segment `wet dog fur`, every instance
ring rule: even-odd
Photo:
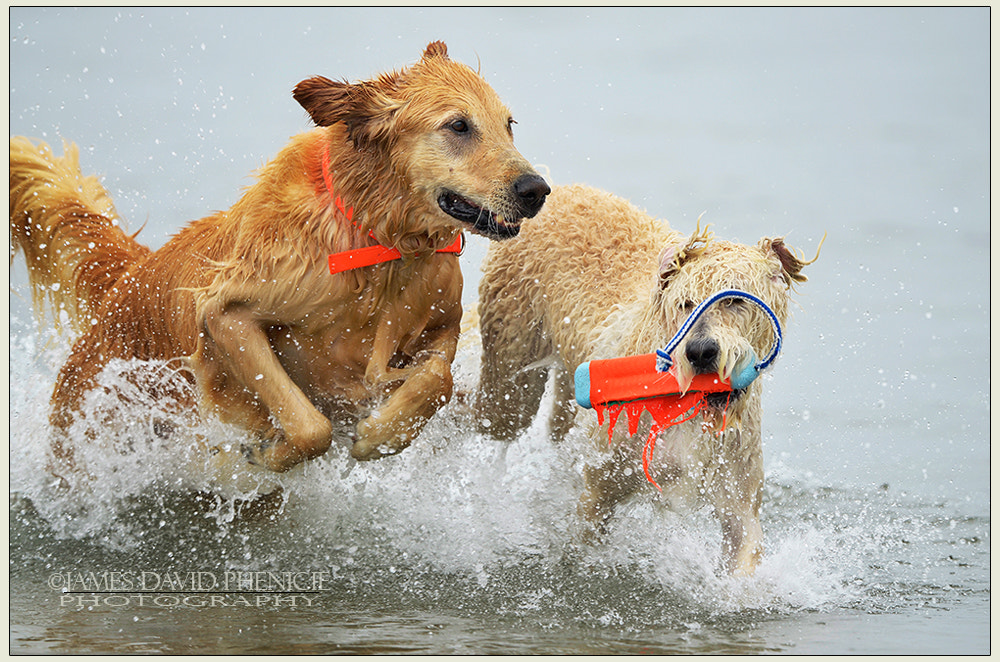
[[[498,438],[513,439],[531,423],[546,387],[550,365],[555,365],[555,395],[549,421],[552,437],[562,441],[576,421],[589,430],[590,448],[579,449],[586,459],[585,489],[578,509],[593,533],[603,531],[617,504],[643,488],[655,492],[641,470],[641,450],[652,420],[645,413],[639,433],[629,440],[624,416],[616,427],[613,445],[608,444],[607,423],[599,430],[595,413],[576,406],[572,373],[584,361],[647,353],[664,346],[697,304],[722,289],[739,289],[758,296],[770,306],[784,326],[793,285],[807,280],[801,269],[808,264],[778,238],[763,238],[754,246],[719,240],[700,228],[688,237],[611,194],[584,186],[555,187],[543,211],[525,226],[517,240],[490,246],[479,291],[480,330],[483,347],[478,408],[484,431]],[[732,573],[753,574],[764,549],[759,516],[764,478],[761,439],[761,379],[732,398],[713,399],[704,417],[667,429],[657,443],[651,469],[670,508],[682,511],[708,500],[722,525],[724,566]],[[773,341],[770,322],[756,306],[734,298],[711,306],[674,353],[682,386],[698,373],[717,373],[724,378],[751,359],[750,348],[759,357],[765,357]]]
[[[362,461],[402,451],[452,395],[451,365],[460,331],[462,278],[457,254],[439,252],[467,229],[498,240],[516,236],[522,219],[537,213],[550,189],[513,146],[511,113],[475,71],[449,58],[444,42],[432,42],[414,66],[353,84],[312,77],[295,87],[294,96],[319,127],[292,138],[230,209],[188,224],[155,252],[124,231],[107,193],[95,178],[81,175],[76,146],[66,144],[62,158],[24,138],[10,139],[11,261],[17,249],[24,253],[37,306],[49,297],[79,334],[54,388],[50,421],[58,430],[68,427],[98,375],[111,359],[178,360],[194,375],[201,410],[252,431],[257,441],[244,449],[250,461],[279,472],[324,453],[332,444],[332,419],[356,421],[351,454]],[[377,244],[398,249],[402,259],[331,275],[327,255]],[[71,463],[73,449],[62,439],[53,442],[55,454]]]

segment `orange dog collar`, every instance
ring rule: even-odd
[[[389,247],[376,243],[375,245],[331,254],[327,257],[331,275],[354,269],[365,267],[402,258],[401,252],[396,247]],[[325,145],[323,150],[321,168],[324,181],[327,191],[334,200],[334,204],[344,217],[356,227],[359,227],[353,221],[353,207],[346,207],[339,195],[334,194],[332,177],[330,173],[329,162],[329,145]],[[464,249],[465,242],[463,233],[459,233],[454,242],[445,248],[437,249],[435,253],[450,253],[461,254]],[[374,234],[369,231],[369,236],[374,240]]]
[[[334,274],[353,269],[360,268],[398,259],[402,257],[398,248],[376,245],[332,254],[328,256],[330,273]],[[464,235],[460,234],[452,244],[444,248],[436,249],[435,253],[453,253],[460,254],[464,249]]]

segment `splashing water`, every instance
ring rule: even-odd
[[[881,522],[876,506],[860,516],[841,512],[847,493],[823,486],[803,487],[793,471],[769,480],[763,516],[767,553],[753,578],[734,578],[721,573],[721,537],[717,523],[705,510],[681,517],[663,509],[652,486],[617,511],[601,544],[578,544],[576,501],[581,491],[580,462],[549,441],[544,421],[537,420],[520,438],[506,445],[475,432],[474,414],[460,396],[437,414],[411,448],[397,456],[366,464],[353,461],[345,444],[337,444],[323,457],[280,475],[248,467],[237,450],[248,439],[242,431],[150,398],[142,385],[152,382],[178,389],[192,388],[182,376],[161,363],[117,362],[109,365],[69,435],[94,440],[75,445],[79,470],[67,485],[53,476],[47,420],[49,388],[65,348],[41,343],[27,325],[12,322],[11,437],[12,557],[26,560],[25,573],[86,562],[229,569],[321,568],[333,575],[337,602],[366,613],[424,611],[481,618],[538,633],[572,630],[577,641],[608,629],[632,637],[663,627],[699,641],[705,626],[740,631],[750,622],[798,613],[837,611],[857,605],[878,609],[898,599],[898,587],[872,594],[864,567],[886,563],[880,556],[899,552],[900,522]],[[464,339],[454,366],[456,391],[472,394],[478,373],[479,349],[475,336]],[[245,516],[248,499],[276,494],[264,515]],[[47,540],[46,552],[34,551],[36,539]]]

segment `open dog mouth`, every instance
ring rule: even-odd
[[[745,393],[746,389],[738,389],[740,390],[706,393],[705,398],[709,408],[722,412],[737,402],[740,398]]]
[[[721,433],[728,425],[733,407],[744,394],[746,389],[720,392],[706,393],[704,400],[705,406],[701,411],[701,427],[703,432],[710,432]]]
[[[438,197],[437,201],[440,208],[447,214],[455,219],[472,226],[472,231],[488,237],[502,239],[516,236],[520,230],[520,220],[513,221],[475,204],[469,200],[449,190],[445,190]]]

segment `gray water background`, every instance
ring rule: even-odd
[[[422,598],[409,611],[392,607],[395,583],[360,592],[320,611],[254,614],[244,629],[222,619],[216,628],[193,610],[152,614],[159,628],[147,631],[120,610],[66,612],[43,587],[47,570],[83,558],[117,567],[127,562],[94,534],[70,536],[43,516],[45,495],[11,465],[12,650],[184,650],[195,630],[208,650],[286,652],[304,629],[312,649],[405,650],[428,652],[552,652],[723,651],[937,653],[989,651],[990,421],[990,59],[989,8],[707,9],[510,8],[364,9],[12,9],[10,13],[10,134],[80,144],[84,170],[101,174],[121,213],[154,248],[185,222],[233,204],[254,171],[309,122],[289,93],[298,81],[315,74],[355,80],[415,61],[429,40],[444,39],[453,57],[478,68],[514,112],[517,147],[558,184],[584,182],[615,192],[685,231],[702,215],[720,237],[747,242],[778,234],[810,257],[826,233],[820,260],[808,268],[782,354],[766,386],[765,449],[769,480],[765,522],[774,537],[793,540],[801,522],[819,522],[806,532],[847,546],[823,596],[779,608],[721,609],[709,600],[692,604],[656,589],[691,589],[688,580],[620,581],[621,591],[654,591],[677,617],[659,623],[647,612],[591,621],[571,597],[588,588],[585,565],[528,573],[520,590],[517,577],[410,546],[427,581],[461,592],[466,575],[473,576],[470,603],[403,586]],[[41,417],[38,392],[51,387],[51,367],[40,360],[22,288],[11,296],[11,445],[36,443],[20,434],[16,415]],[[473,303],[486,242],[476,237],[463,257],[466,303]],[[513,615],[525,593],[544,595],[558,596],[540,607],[551,623],[529,627]],[[287,560],[282,536],[248,526],[243,544]],[[838,555],[828,540],[820,540],[810,553]],[[165,550],[149,547],[146,562],[164,561]],[[439,643],[422,649],[428,622]],[[372,551],[381,576],[393,565]],[[358,537],[372,534],[361,520],[351,522]],[[174,542],[199,534],[172,528]],[[777,581],[810,581],[809,570]],[[528,441],[525,448],[545,458],[543,445]],[[204,545],[227,545],[207,530]],[[851,521],[866,532],[842,536]]]

